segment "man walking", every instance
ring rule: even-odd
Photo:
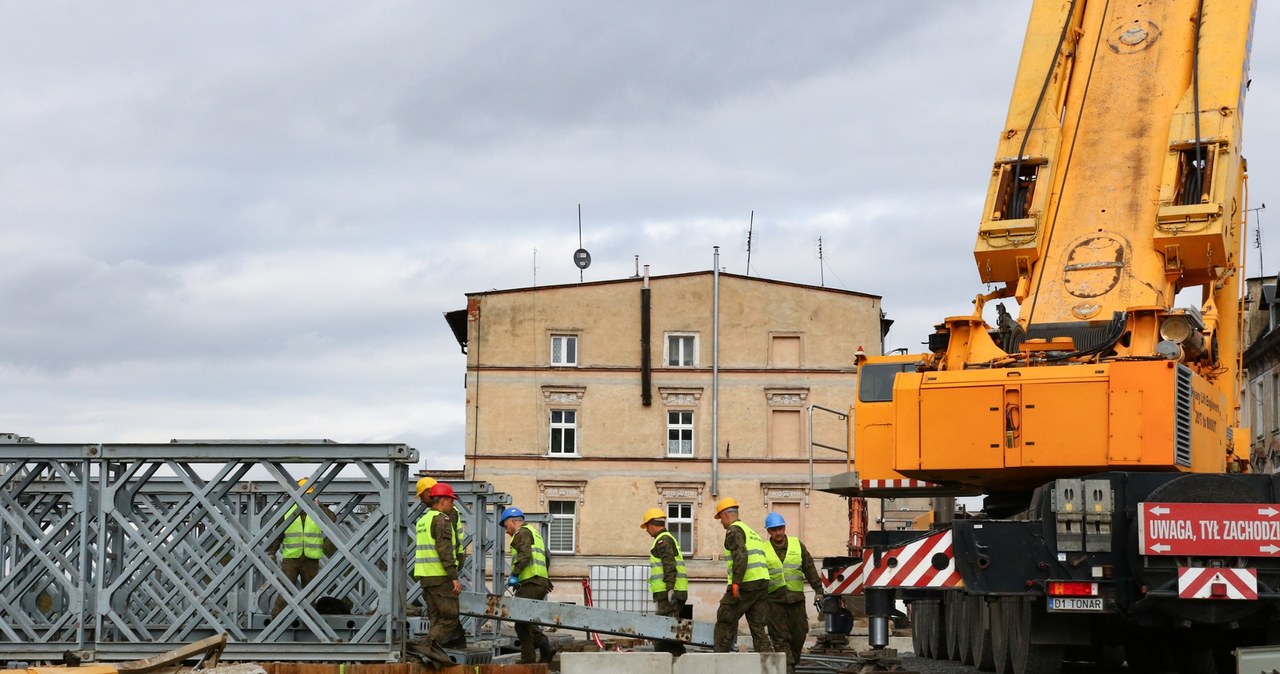
[[[427,615],[430,626],[426,639],[430,646],[440,647],[454,637],[459,625],[459,595],[462,589],[458,576],[453,522],[451,516],[455,495],[449,484],[437,483],[424,492],[419,491],[419,498],[430,507],[417,521],[414,573],[422,589],[427,606]]]
[[[551,588],[548,571],[546,547],[540,534],[536,528],[525,524],[524,513],[517,507],[508,507],[501,514],[499,523],[510,537],[510,574],[506,585],[516,588],[515,594],[517,598],[540,600],[545,599]],[[515,632],[520,643],[522,663],[550,663],[556,652],[540,627],[531,623],[515,621]]]
[[[455,498],[449,515],[453,525],[453,538],[455,545],[455,551],[458,579],[465,586],[469,579],[467,574],[468,570],[466,566],[467,555],[465,551],[465,529],[460,510],[457,505],[457,499]],[[458,620],[456,632],[441,644],[450,648],[465,649],[467,645],[466,634]],[[426,475],[418,480],[416,486],[416,491],[419,495],[429,490],[437,484],[437,480]]]
[[[649,587],[656,605],[656,615],[679,618],[687,601],[688,579],[684,560],[677,540],[665,527],[665,514],[660,508],[650,508],[644,514],[641,526],[654,540],[650,553],[650,570]],[[667,652],[679,657],[685,653],[685,646],[678,641],[658,640],[654,642],[654,651]]]
[[[779,514],[771,511],[766,517],[765,524],[770,543],[766,551],[770,573],[770,614],[769,631],[774,651],[787,653],[788,672],[794,672],[808,634],[809,626],[806,610],[804,587],[806,581],[814,590],[816,599],[821,600],[824,595],[823,586],[812,557],[798,537],[787,536],[785,519]]]
[[[758,535],[739,519],[738,504],[733,498],[724,498],[717,503],[715,515],[726,531],[723,555],[727,569],[727,589],[719,604],[714,632],[714,651],[729,652],[734,642],[741,617],[746,615],[754,651],[761,653],[773,652],[767,633],[768,612],[767,597],[769,577],[766,559],[765,545]]]

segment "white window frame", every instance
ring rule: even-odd
[[[569,333],[550,334],[549,362],[552,367],[577,367],[579,362],[578,335]],[[559,353],[559,360],[556,359]]]
[[[1252,413],[1253,433],[1256,439],[1261,440],[1263,436],[1265,427],[1264,410],[1265,409],[1263,391],[1263,381],[1262,377],[1257,377],[1251,383],[1251,391],[1253,414]]]
[[[576,534],[577,508],[578,502],[574,500],[549,500],[547,505],[551,520],[548,525],[547,553],[552,554],[576,554]],[[559,526],[565,526],[566,521],[569,528],[568,538],[571,547],[567,549],[553,547],[561,539],[552,531]],[[572,512],[568,514],[555,512],[557,504],[567,505]]]
[[[665,334],[664,347],[664,355],[663,362],[666,367],[673,367],[690,368],[697,367],[699,346],[697,333],[683,332],[670,332]],[[686,363],[684,357],[684,348],[676,349],[677,353],[672,353],[673,341],[683,343],[686,339],[692,342],[690,358]],[[673,356],[676,357],[677,362],[673,363]]]
[[[578,409],[553,408],[548,411],[549,431],[547,449],[547,457],[578,457],[579,436],[577,422]],[[568,451],[564,449],[564,439],[567,431],[569,435],[571,447]],[[558,451],[556,447],[557,433],[559,433],[561,446]],[[556,420],[558,414],[561,421]]]
[[[668,409],[667,414],[667,457],[672,458],[690,458],[696,455],[696,423],[694,417],[694,410],[682,409]],[[687,434],[688,451],[672,452],[673,432],[677,433],[683,436]],[[676,438],[676,442],[685,442],[685,437]],[[680,415],[673,423],[672,415]],[[685,420],[687,414],[687,424]]]
[[[680,552],[686,557],[693,556],[696,544],[696,534],[694,513],[695,505],[692,501],[673,501],[665,504],[665,510],[667,515],[666,526],[681,546]],[[680,534],[676,532],[682,527],[687,531],[688,549],[685,549],[682,543]],[[687,516],[682,516],[681,511],[687,511]]]

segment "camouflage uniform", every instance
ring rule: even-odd
[[[768,612],[768,579],[741,582],[748,565],[745,534],[737,526],[730,526],[726,531],[724,546],[730,552],[733,570],[733,577],[727,586],[725,595],[720,600],[714,632],[714,651],[719,652],[730,652],[736,639],[739,620],[746,615],[754,651],[762,653],[774,652],[767,634]],[[732,586],[735,582],[739,587],[739,599],[732,596]]]
[[[677,568],[676,564],[677,550],[672,538],[665,536],[659,536],[652,547],[651,554],[661,560],[663,571],[663,582],[667,588],[675,588],[677,579]],[[679,618],[687,601],[687,592],[670,589],[665,592],[653,592],[657,615]],[[654,651],[671,653],[677,656],[684,654],[686,650],[684,645],[677,641],[659,640],[654,643]]]
[[[554,652],[547,637],[543,634],[540,626],[532,623],[515,621],[515,630],[521,649],[521,662],[528,663],[538,662],[540,658],[545,662],[550,662],[550,653]],[[513,534],[510,546],[515,551],[511,565],[511,574],[518,576],[533,560],[534,537],[528,529],[522,527]],[[548,578],[537,576],[520,581],[514,596],[520,598],[538,600],[544,600],[551,590],[551,584]]]
[[[787,654],[788,672],[794,672],[808,634],[809,629],[804,592],[790,589],[785,586],[770,592],[770,608],[769,633],[775,651]],[[807,583],[813,588],[817,596],[823,596],[823,586],[812,557],[801,541],[795,538],[801,554],[801,570]],[[790,537],[779,544],[768,541],[780,560],[786,559]]]
[[[441,645],[453,639],[460,627],[459,616],[459,597],[453,593],[453,582],[458,580],[458,568],[456,564],[453,521],[448,513],[440,513],[431,523],[431,533],[435,541],[435,548],[447,575],[422,577],[418,578],[427,606],[427,615],[430,627],[426,637],[428,641]]]

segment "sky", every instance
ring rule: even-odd
[[[461,468],[465,420],[464,357],[442,314],[465,307],[466,292],[578,282],[572,255],[580,244],[592,253],[587,282],[630,277],[638,259],[656,275],[712,269],[715,245],[724,271],[880,295],[893,326],[885,347],[918,350],[934,323],[969,310],[980,285],[971,251],[1029,11],[1028,0],[646,2],[449,3],[434,1],[77,2],[0,2],[0,429],[47,443],[165,442],[171,439],[315,439],[412,445],[428,469]],[[1252,206],[1280,196],[1280,3],[1259,1],[1244,127]],[[1260,213],[1262,251],[1249,247],[1248,276],[1280,265],[1279,209]]]

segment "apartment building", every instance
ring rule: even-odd
[[[1277,297],[1277,276],[1251,278],[1246,280],[1246,296],[1244,302],[1244,339],[1246,346],[1242,359],[1244,385],[1241,394],[1241,425],[1249,429],[1250,460],[1252,471],[1268,473],[1280,471],[1280,328],[1280,301]]]
[[[765,514],[778,511],[817,558],[847,554],[848,500],[812,490],[809,476],[846,471],[846,421],[830,411],[847,411],[854,400],[854,352],[880,353],[882,316],[879,296],[710,271],[643,278],[469,293],[465,318],[457,311],[450,321],[466,352],[466,478],[489,481],[525,511],[549,513],[554,600],[582,601],[580,578],[627,567],[646,577],[651,538],[639,527],[644,510],[662,507],[686,557],[694,605],[714,606],[724,588],[723,530],[713,516],[716,500],[729,496],[740,502],[742,520],[762,533]],[[642,580],[631,579],[636,594],[647,594]],[[713,619],[712,609],[698,609],[699,618]],[[871,522],[879,516],[878,502],[872,502]]]

